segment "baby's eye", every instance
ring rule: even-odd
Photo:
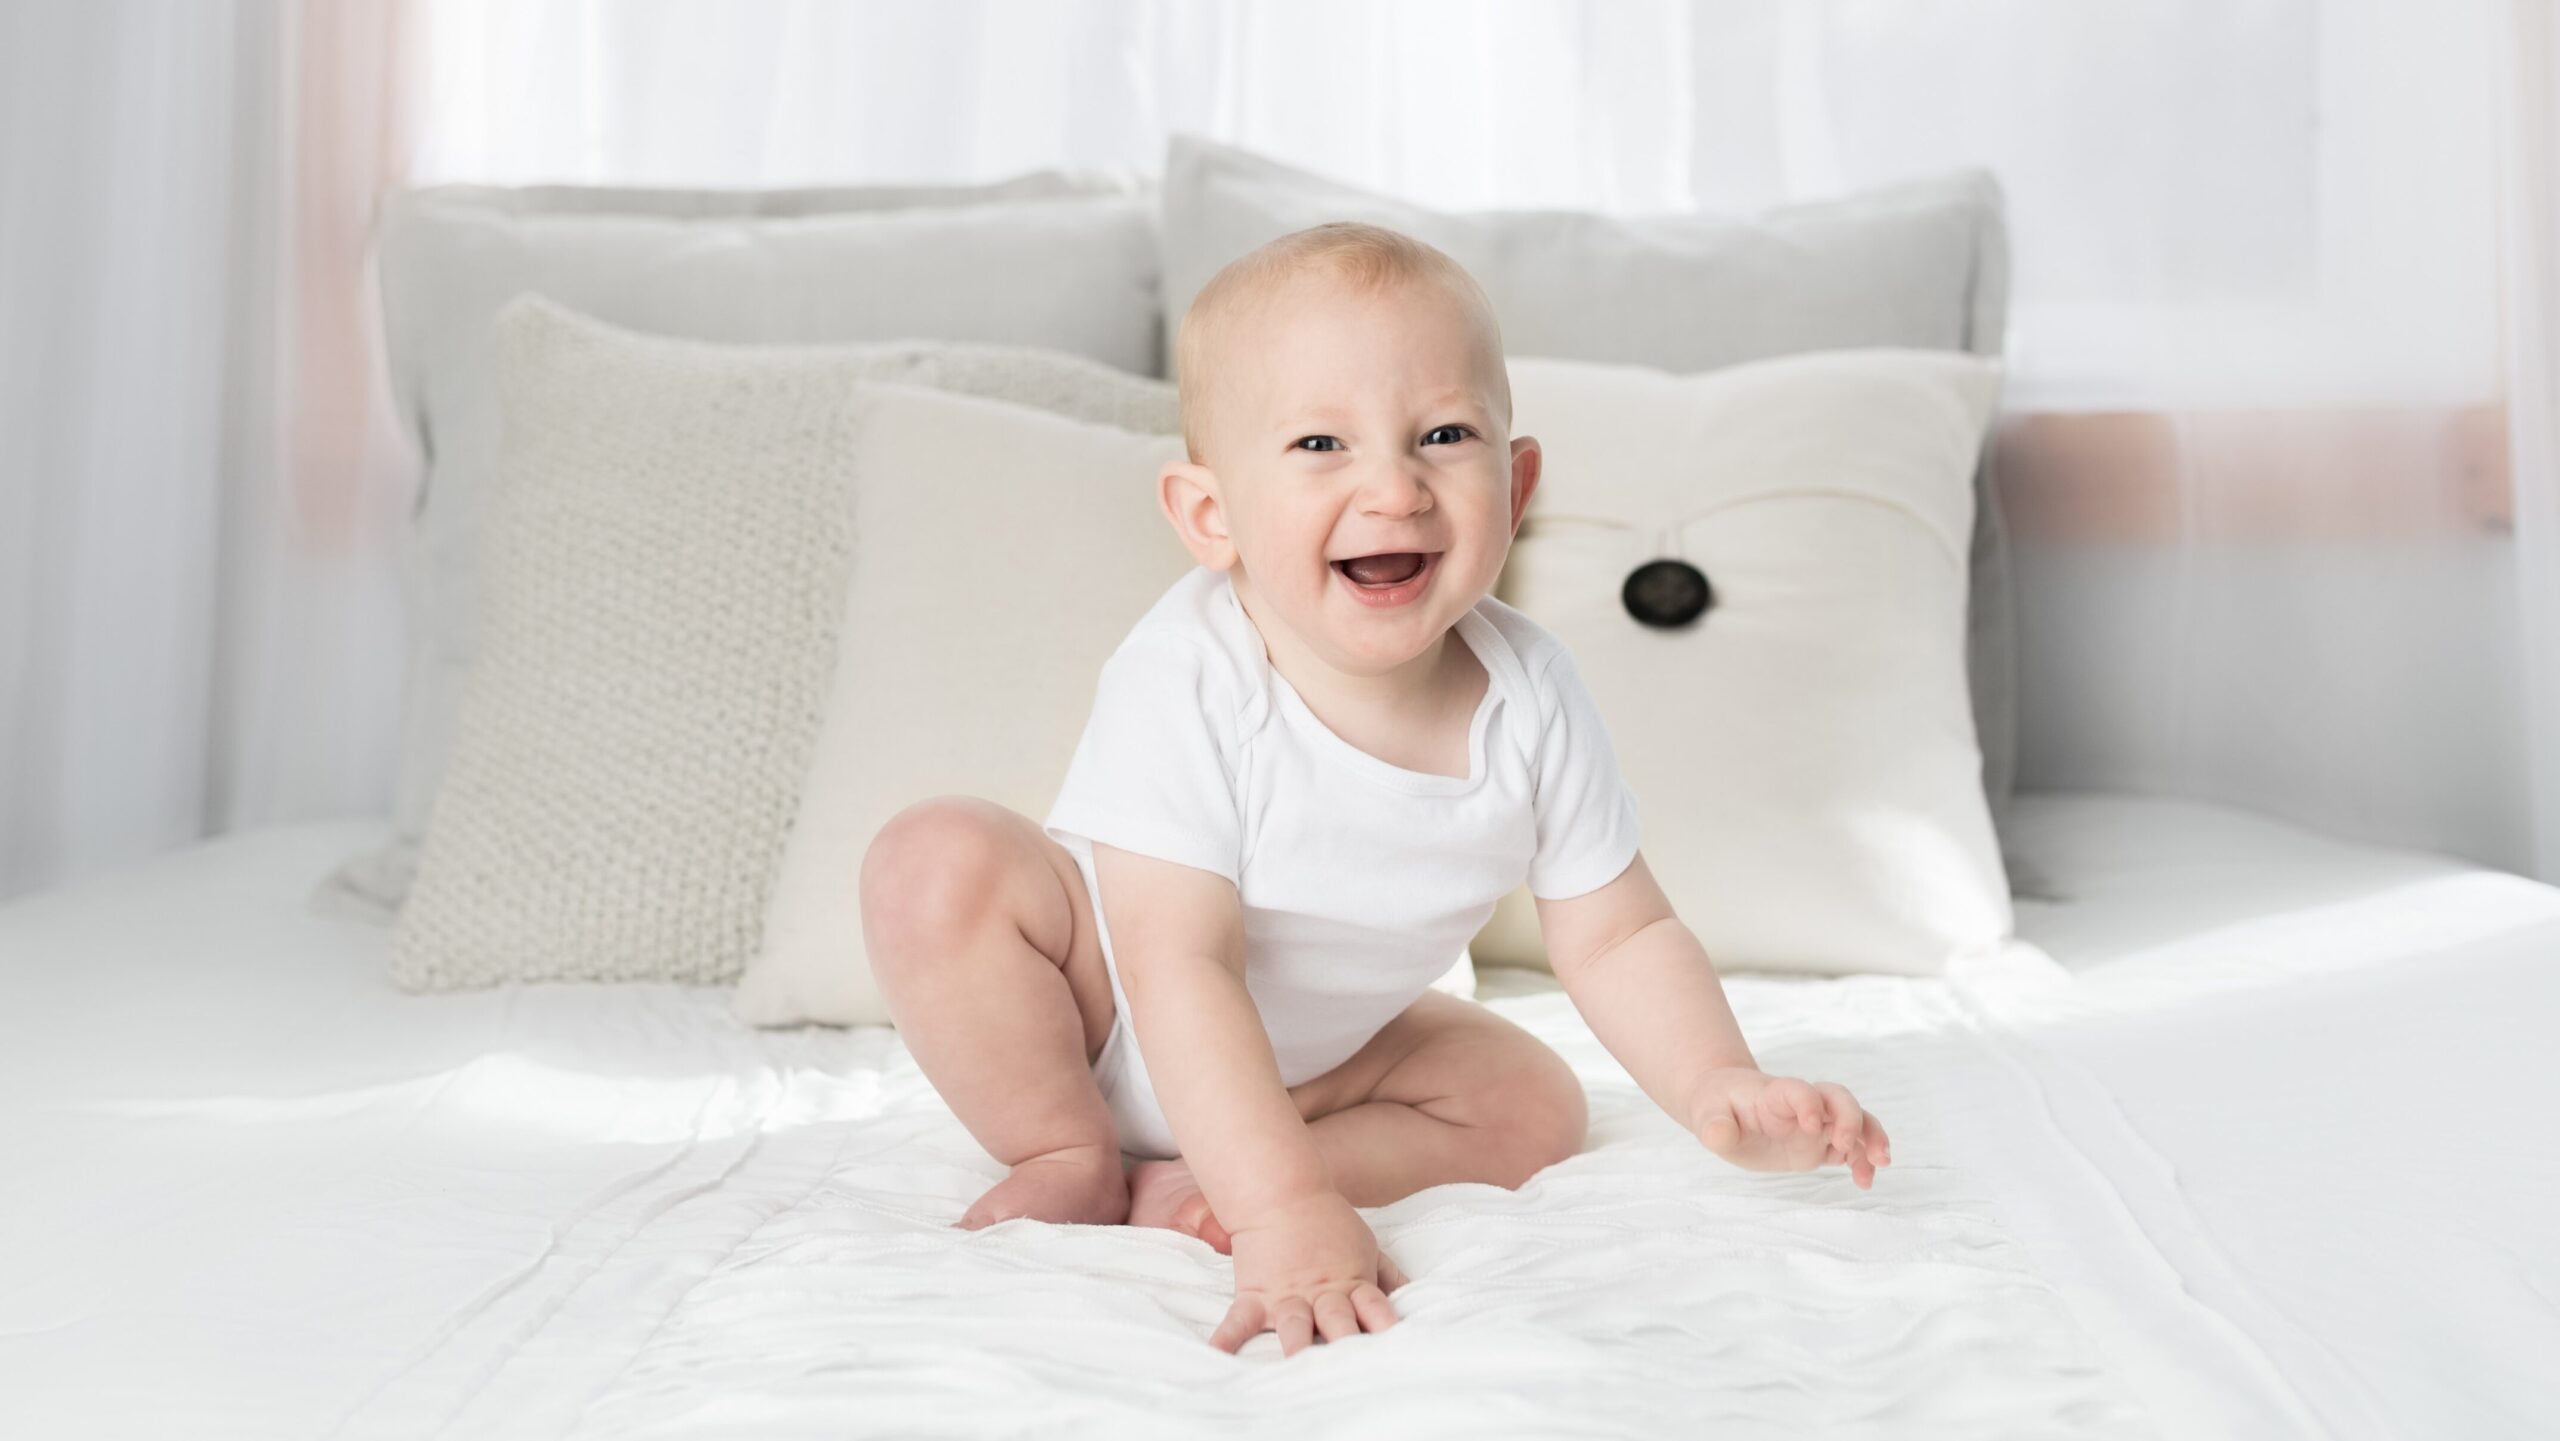
[[[1318,451],[1326,451],[1341,448],[1339,440],[1327,435],[1313,435],[1302,437],[1294,443],[1292,448],[1308,447],[1310,442],[1316,442],[1310,449]]]
[[[1456,424],[1439,426],[1425,435],[1424,445],[1435,443],[1434,437],[1446,435],[1450,438],[1436,443],[1446,444],[1456,443],[1472,433],[1468,427]]]

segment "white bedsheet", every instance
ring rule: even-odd
[[[1653,1112],[1552,993],[1494,1001],[1566,1051],[1594,1094],[1591,1147],[1518,1192],[1446,1186],[1371,1214],[1412,1282],[1395,1332],[1281,1361],[1269,1337],[1228,1358],[1202,1340],[1226,1300],[1225,1261],[1174,1234],[1016,1223],[968,1236],[947,1225],[998,1170],[943,1110],[887,1031],[745,1030],[711,989],[553,986],[412,998],[384,980],[387,932],[305,908],[312,882],[379,828],[328,825],[252,832],[0,910],[0,1434],[129,1436],[1468,1435],[2533,1435],[2560,1416],[2544,1360],[2560,1354],[2550,1023],[2559,1014],[2560,892],[2414,858],[2329,846],[2222,813],[2083,799],[2033,803],[2038,884],[2079,897],[2021,914],[2076,977],[2032,956],[1966,981],[1730,979],[1763,1064],[1846,1080],[1894,1126],[1897,1164],[1864,1194],[1840,1176],[1753,1177],[1724,1168]]]
[[[1983,993],[1983,1012],[2004,1051],[2017,1056],[2156,1260],[2273,1366],[2331,1435],[2463,1438],[2560,1436],[2560,894],[2553,888],[2415,853],[2339,844],[2233,811],[2164,801],[2031,797],[2008,830],[2056,900],[2020,903],[2019,930],[2076,973],[2065,989]]]

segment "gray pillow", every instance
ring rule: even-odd
[[[1510,354],[1624,363],[1689,373],[1796,352],[1886,346],[2001,353],[2009,270],[2002,192],[1989,172],[1962,170],[1750,217],[1706,215],[1619,217],[1562,211],[1441,212],[1360,190],[1237,148],[1178,134],[1170,142],[1162,185],[1164,351],[1172,367],[1171,339],[1193,296],[1229,260],[1285,233],[1336,218],[1380,223],[1430,242],[1466,266],[1490,294]],[[2013,785],[2016,710],[2010,565],[1985,446],[1979,469],[1970,565],[1968,676],[1988,798],[1997,814]]]
[[[410,619],[392,843],[343,865],[318,898],[329,908],[386,918],[406,898],[430,806],[443,779],[465,682],[476,654],[488,511],[500,445],[493,317],[518,293],[541,293],[591,316],[654,334],[732,342],[968,341],[1067,352],[1137,375],[1158,373],[1153,185],[1113,171],[1036,173],[990,186],[751,191],[455,186],[395,194],[387,200],[378,239],[387,349],[398,410],[428,466],[400,560]]]

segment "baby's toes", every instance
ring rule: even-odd
[[[1214,1216],[1205,1195],[1197,1195],[1180,1209],[1181,1229],[1187,1230],[1220,1254],[1232,1254],[1232,1235]]]

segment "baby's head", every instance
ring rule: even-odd
[[[1494,584],[1541,468],[1537,442],[1510,436],[1510,393],[1497,322],[1481,286],[1441,250],[1375,225],[1337,221],[1288,234],[1236,260],[1211,279],[1185,313],[1175,346],[1187,459],[1165,467],[1159,497],[1184,542],[1201,565],[1234,572],[1235,584],[1266,631],[1274,618],[1328,663],[1347,672],[1377,675],[1429,650]]]

